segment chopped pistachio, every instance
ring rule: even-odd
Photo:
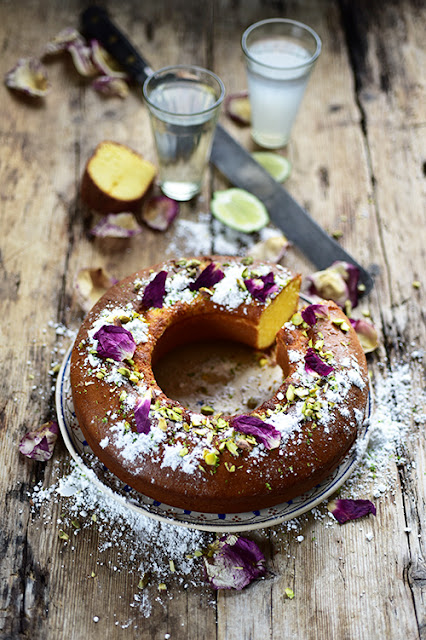
[[[293,385],[291,384],[290,384],[286,392],[286,399],[290,402],[292,402],[294,400],[295,394],[295,389]]]
[[[297,312],[292,316],[291,321],[295,326],[299,326],[303,324],[304,321],[300,312]]]
[[[242,264],[248,266],[252,264],[253,264],[254,260],[252,256],[246,256],[242,258],[241,261]]]
[[[167,431],[167,422],[164,417],[160,417],[158,420],[158,425],[159,429],[165,432]]]
[[[65,541],[69,540],[69,535],[65,532],[63,530],[59,530],[59,532],[58,534],[60,539],[65,540]]]
[[[285,588],[285,596],[286,594],[287,598],[292,599],[294,598],[294,591],[290,588]]]
[[[225,466],[227,470],[227,471],[232,473],[235,472],[236,468],[235,465],[231,464],[230,464],[227,462],[225,462]]]
[[[174,562],[171,558],[169,561],[170,572],[171,571],[173,574],[176,571]]]
[[[235,456],[239,456],[237,444],[231,440],[227,440],[226,443],[226,447],[231,454]]]
[[[216,465],[218,461],[218,457],[216,453],[212,451],[205,450],[203,456],[205,462],[210,466],[214,466]]]
[[[201,408],[201,413],[204,415],[212,415],[214,414],[214,410],[211,406],[207,405],[203,405]]]
[[[189,451],[187,447],[183,447],[179,452],[179,456],[183,457],[187,455]]]
[[[159,591],[163,591],[167,590],[167,587],[165,583],[159,583],[158,588]]]

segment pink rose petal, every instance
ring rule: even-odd
[[[104,325],[93,335],[94,339],[98,341],[97,348],[96,348],[98,355],[104,358],[111,358],[118,362],[132,358],[136,349],[136,344],[132,335],[128,330],[121,326],[111,325]]]
[[[365,353],[369,353],[373,351],[377,348],[379,344],[378,335],[377,331],[373,324],[362,319],[352,319],[351,317],[350,321],[356,332],[360,341],[362,347]]]
[[[311,326],[315,325],[318,317],[327,318],[328,316],[328,310],[327,306],[318,304],[312,304],[304,308],[301,312],[302,317],[304,321]]]
[[[255,298],[263,302],[266,301],[266,298],[273,293],[278,290],[278,286],[274,282],[274,275],[272,271],[267,274],[258,278],[252,278],[244,280],[244,282],[250,294]]]
[[[51,458],[59,432],[59,428],[56,421],[52,421],[45,423],[35,430],[27,433],[20,441],[19,449],[22,454],[32,459],[40,461],[46,461]]]
[[[179,203],[166,196],[154,196],[145,202],[142,211],[142,218],[146,225],[155,230],[162,231],[167,230],[179,213]]]
[[[328,505],[328,509],[334,516],[340,524],[342,524],[348,521],[360,518],[371,513],[376,516],[376,507],[371,501],[363,499],[337,499],[332,501]]]
[[[196,279],[196,280],[189,285],[189,289],[192,291],[196,291],[203,287],[208,288],[212,287],[224,278],[224,273],[216,264],[212,262],[205,268],[203,270]]]
[[[23,58],[19,59],[15,67],[5,74],[5,83],[7,87],[18,91],[32,97],[43,97],[49,93],[51,87],[47,77],[47,72],[41,62],[36,58]]]
[[[110,97],[119,97],[123,99],[127,97],[129,93],[129,87],[126,81],[121,78],[104,75],[98,77],[93,80],[91,86],[99,93],[105,96]]]
[[[324,362],[313,348],[309,347],[305,356],[305,368],[306,372],[312,375],[318,375],[322,377],[326,377],[327,376],[334,371],[333,367]]]
[[[162,308],[165,294],[165,284],[167,276],[167,271],[160,271],[154,278],[146,287],[143,295],[142,302],[142,306],[145,308]]]
[[[281,440],[281,433],[272,426],[256,416],[244,415],[240,415],[232,418],[232,426],[235,430],[255,437],[257,441],[262,443],[265,447],[270,450],[278,447]]]
[[[136,427],[138,433],[148,434],[151,428],[151,422],[149,416],[150,409],[151,403],[151,393],[150,389],[143,398],[139,400],[135,408],[134,412]]]
[[[218,540],[211,544],[204,558],[205,567],[208,581],[215,590],[224,589],[232,589],[241,590],[254,580],[264,576],[266,572],[266,565],[265,558],[256,543],[246,538],[235,535],[224,535]]]
[[[103,217],[97,225],[90,231],[91,235],[102,238],[106,237],[129,238],[142,232],[142,227],[137,222],[133,213],[122,212],[117,214],[109,214]]]
[[[257,260],[278,263],[284,256],[286,251],[290,244],[286,237],[282,235],[278,236],[273,236],[256,244],[247,251],[247,254]]]
[[[325,299],[332,300],[343,308],[348,300],[353,308],[358,305],[358,291],[359,269],[352,264],[342,261],[336,261],[331,266],[324,270],[313,273],[309,276],[310,286],[310,293]]]

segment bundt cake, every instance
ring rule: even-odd
[[[355,333],[343,312],[332,302],[310,305],[298,311],[300,278],[280,266],[242,258],[213,256],[169,261],[133,274],[112,287],[96,304],[83,322],[72,351],[71,364],[71,382],[75,412],[81,428],[95,455],[121,480],[145,495],[172,506],[210,513],[233,513],[256,510],[281,503],[305,492],[326,478],[339,464],[351,448],[364,421],[368,394],[368,373],[364,354]],[[276,342],[276,358],[283,370],[283,382],[276,394],[252,411],[237,415],[195,413],[167,396],[157,384],[153,372],[154,363],[170,349],[190,341],[225,338],[245,343],[256,349],[264,349]]]

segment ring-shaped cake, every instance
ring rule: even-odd
[[[116,284],[97,302],[82,324],[71,357],[71,384],[76,415],[82,431],[95,455],[121,480],[145,495],[174,507],[210,513],[238,513],[276,505],[302,494],[322,481],[336,468],[352,447],[364,422],[368,396],[368,374],[366,360],[357,336],[343,311],[330,300],[310,305],[298,312],[300,278],[279,265],[235,257],[211,256],[168,261],[149,269],[141,270]],[[276,359],[283,371],[283,381],[276,393],[251,412],[232,416],[191,411],[166,395],[156,382],[153,370],[154,363],[175,346],[199,340],[223,338],[238,341],[262,351],[276,342]]]

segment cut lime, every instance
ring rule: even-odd
[[[287,158],[273,152],[259,151],[251,154],[254,159],[278,182],[284,182],[289,176],[291,172],[291,163]]]
[[[230,189],[214,192],[211,204],[211,210],[214,216],[224,224],[238,231],[249,233],[257,231],[264,227],[269,222],[269,215],[264,205],[257,197],[245,190],[237,188],[230,188]]]

